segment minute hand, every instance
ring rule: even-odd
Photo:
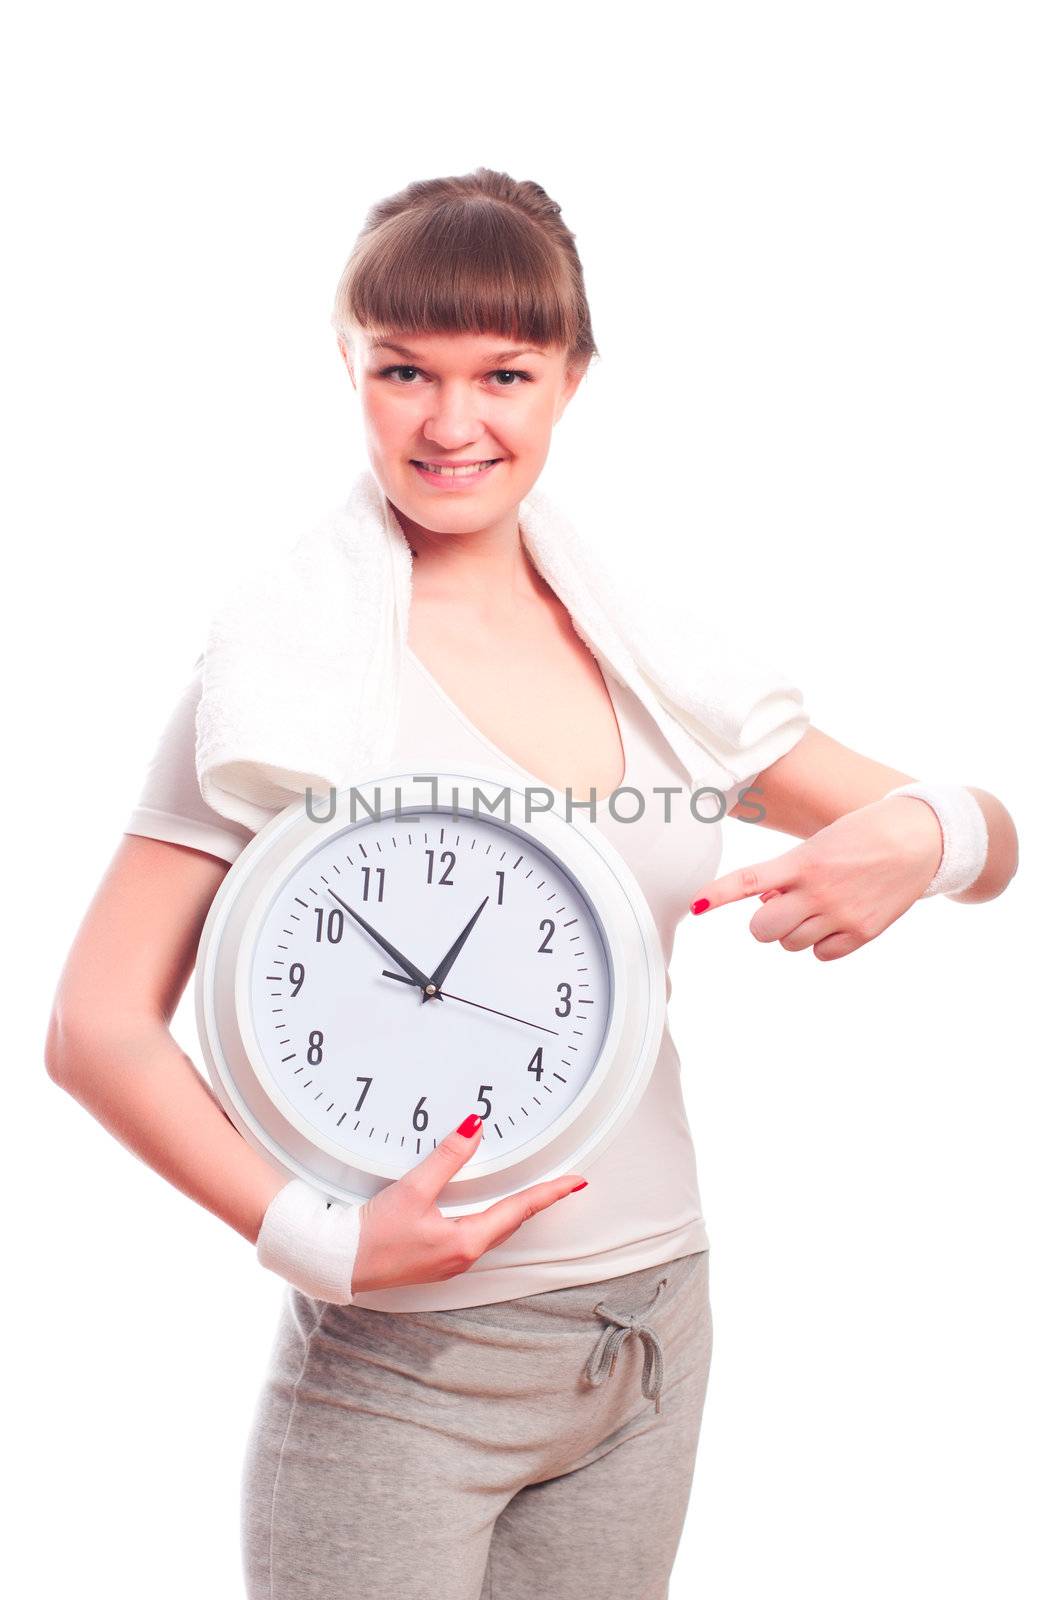
[[[390,942],[341,898],[332,888],[327,890],[348,914],[367,931],[370,935],[409,976],[413,981],[424,989],[430,982],[429,978],[413,964]]]
[[[432,974],[430,981],[436,988],[440,987],[448,975],[458,955],[487,903],[489,897],[485,897]]]

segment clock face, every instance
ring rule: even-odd
[[[417,807],[417,815],[375,814],[341,830],[320,828],[321,843],[311,837],[261,913],[246,974],[258,1069],[274,1101],[352,1162],[398,1175],[416,1164],[472,1111],[483,1118],[484,1136],[470,1169],[539,1139],[571,1107],[592,1076],[608,1029],[615,996],[608,947],[597,914],[574,876],[551,851],[492,816]],[[436,994],[425,988],[437,973]]]

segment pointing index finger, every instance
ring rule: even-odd
[[[695,914],[700,914],[709,909],[761,894],[766,890],[782,888],[790,879],[791,868],[782,864],[786,860],[783,856],[770,861],[740,868],[717,879],[707,887],[703,894],[691,901],[690,910]]]

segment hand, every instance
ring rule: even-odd
[[[352,1278],[352,1293],[446,1280],[464,1273],[483,1253],[507,1240],[526,1220],[582,1186],[582,1180],[572,1174],[540,1183],[498,1201],[478,1213],[445,1219],[436,1202],[439,1193],[477,1150],[482,1139],[482,1122],[477,1116],[471,1137],[453,1129],[430,1153],[404,1175],[375,1193],[362,1209],[361,1228]]]
[[[446,979],[459,953],[481,913],[488,902],[488,897],[485,897],[464,927],[431,975],[430,982],[433,987],[438,990]]]
[[[430,980],[365,919],[351,907],[330,887],[328,891],[347,914],[353,918],[403,970],[407,975],[424,989]]]
[[[761,942],[777,941],[790,952],[812,947],[818,960],[831,960],[849,954],[875,938],[919,899],[939,867],[944,843],[934,810],[915,796],[891,796],[845,814],[792,849],[762,864],[741,868],[711,883],[691,908],[705,910],[758,894],[765,905],[750,921],[750,932]]]
[[[464,997],[458,996],[451,991],[437,990],[438,997],[442,999],[450,998],[510,1020],[514,1020],[537,1029],[559,1036],[559,1031],[533,1021],[515,1016]],[[381,975],[416,987],[416,980],[384,970]]]

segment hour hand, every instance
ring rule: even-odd
[[[392,944],[365,919],[345,902],[332,888],[327,891],[334,897],[345,912],[367,931],[370,935],[403,970],[411,979],[423,989],[428,987],[431,980],[411,962]]]

